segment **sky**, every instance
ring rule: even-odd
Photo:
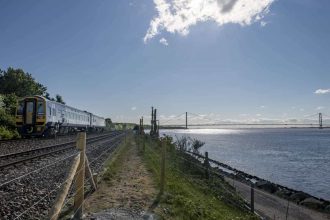
[[[5,69],[9,67],[20,68],[32,74],[38,81],[47,86],[49,92],[53,95],[61,94],[68,105],[89,111],[117,121],[137,122],[142,115],[148,120],[151,106],[155,106],[158,110],[161,120],[165,122],[186,111],[200,115],[196,120],[203,121],[206,117],[219,121],[235,121],[248,122],[255,121],[303,119],[318,112],[330,115],[330,40],[330,1],[326,0],[156,0],[123,0],[119,1],[105,0],[90,1],[42,0],[0,0],[0,69]]]

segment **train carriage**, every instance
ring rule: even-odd
[[[105,119],[88,112],[77,109],[54,101],[51,101],[41,96],[33,96],[29,97],[26,97],[20,101],[17,106],[16,119],[16,123],[19,133],[23,136],[49,136],[58,133],[67,133],[79,130],[103,130],[105,126]]]

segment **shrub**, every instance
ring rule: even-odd
[[[199,153],[199,149],[206,143],[204,142],[203,142],[197,139],[191,139],[190,138],[191,144],[190,148],[192,152],[197,153]]]

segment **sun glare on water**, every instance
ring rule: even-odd
[[[239,133],[239,130],[231,129],[190,129],[184,130],[179,129],[174,131],[175,133],[190,134],[222,134],[230,134]]]

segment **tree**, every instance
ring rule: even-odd
[[[105,120],[106,124],[106,127],[110,127],[108,128],[112,127],[112,120],[110,118],[106,118]]]
[[[65,104],[65,102],[63,100],[62,96],[58,94],[56,94],[56,96],[55,101],[59,103]]]
[[[52,98],[47,91],[47,87],[41,84],[34,79],[30,73],[25,72],[21,69],[16,69],[9,67],[6,71],[0,69],[0,138],[10,138],[19,136],[15,128],[15,114],[18,97],[21,97],[37,95],[45,96],[48,100],[56,101],[60,103],[65,104],[61,95],[56,95],[56,99]]]
[[[49,93],[47,91],[45,94],[45,98],[49,100],[53,99],[51,98]]]
[[[29,96],[34,95],[44,95],[47,89],[48,88],[39,83],[34,79],[30,73],[25,72],[21,69],[15,69],[11,67],[10,67],[5,71],[1,70],[0,73],[0,94],[14,94],[19,97]]]

